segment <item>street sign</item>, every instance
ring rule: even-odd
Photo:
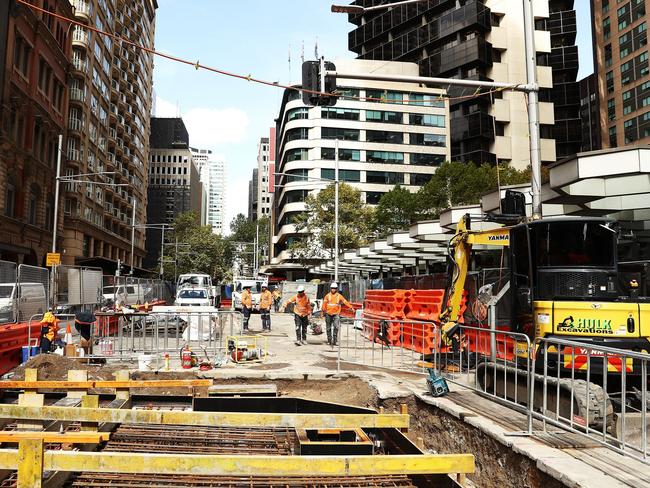
[[[47,253],[46,260],[46,266],[50,266],[59,265],[61,264],[61,254],[59,253]]]

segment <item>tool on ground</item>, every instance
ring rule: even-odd
[[[427,379],[427,385],[428,389],[432,396],[437,397],[446,396],[449,392],[449,388],[445,378],[438,374],[436,372],[434,368],[428,368],[429,377]]]

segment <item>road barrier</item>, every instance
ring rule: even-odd
[[[93,329],[91,340],[93,344],[92,357],[111,359],[134,359],[141,355],[152,355],[159,359],[166,353],[176,356],[186,344],[199,356],[204,352],[212,358],[218,354],[222,354],[226,347],[225,337],[242,333],[242,313],[227,311],[203,312],[190,312],[182,310],[177,312],[162,312],[127,314],[101,313],[97,314],[98,321]]]

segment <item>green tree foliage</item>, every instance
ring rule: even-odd
[[[520,171],[510,167],[499,167],[489,164],[476,165],[472,163],[452,162],[445,162],[437,170],[429,182],[422,187],[418,193],[420,219],[437,219],[443,210],[452,206],[479,204],[481,196],[497,189],[499,182],[501,186],[530,182],[530,169]]]
[[[231,234],[228,238],[238,252],[238,256],[243,263],[249,269],[253,269],[253,243],[257,235],[259,235],[259,255],[258,257],[260,265],[265,264],[263,256],[267,256],[270,243],[270,219],[267,217],[263,217],[255,221],[250,220],[244,215],[240,213],[230,223]],[[257,229],[259,225],[259,234],[257,234]]]
[[[417,220],[419,216],[420,207],[418,194],[410,192],[409,190],[398,185],[396,185],[393,189],[383,195],[380,200],[375,210],[375,228],[378,236],[383,237],[391,233],[407,229],[411,223]]]
[[[334,254],[335,189],[333,183],[315,195],[310,193],[305,200],[306,211],[293,218],[297,231],[306,232],[305,236],[291,245],[289,249],[293,257],[306,261],[310,259],[326,258],[331,259]],[[357,189],[342,182],[339,186],[339,252],[357,248],[367,243],[373,234],[374,210],[361,202],[361,192]]]
[[[201,226],[197,215],[193,212],[189,212],[178,215],[174,222],[174,232],[166,239],[164,269],[165,279],[173,279],[175,274],[192,273],[203,273],[211,275],[218,282],[222,282],[228,278],[231,271],[233,256],[233,246],[228,240],[217,234],[213,234],[210,226]],[[178,240],[178,253],[176,247],[176,240]]]

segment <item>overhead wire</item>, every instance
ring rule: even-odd
[[[26,0],[14,0],[18,3],[31,9],[83,28],[101,35],[107,36],[119,42],[167,60],[194,67],[197,71],[201,69],[218,74],[258,84],[326,97],[336,97],[346,100],[350,100],[408,105],[424,105],[428,102],[416,99],[402,100],[388,100],[382,97],[378,98],[347,95],[341,95],[341,92],[324,92],[283,84],[277,81],[270,81],[257,78],[249,74],[245,75],[202,64],[199,60],[193,61],[159,51],[137,43],[125,37],[98,28],[53,12],[33,4]],[[439,93],[438,99],[452,102],[476,98],[507,90],[516,90],[520,84],[514,84],[510,87],[499,87],[484,91],[479,87],[473,94],[455,97],[450,97],[443,93]]]

